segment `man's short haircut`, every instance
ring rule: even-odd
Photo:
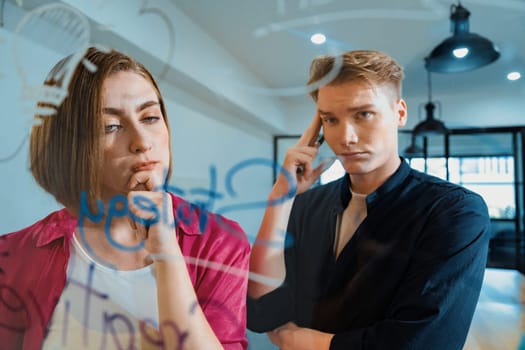
[[[380,51],[370,50],[357,50],[346,52],[341,57],[329,56],[321,56],[314,59],[311,64],[310,69],[310,77],[308,81],[308,85],[317,82],[330,73],[334,67],[341,69],[336,73],[334,72],[335,77],[324,85],[334,85],[352,81],[362,80],[372,85],[390,85],[395,93],[396,99],[401,98],[402,82],[404,77],[403,68],[390,56]],[[318,89],[314,89],[310,94],[314,101],[317,101]]]
[[[125,54],[112,50],[107,52],[94,48],[89,48],[83,57],[96,66],[96,71],[91,71],[81,62],[75,67],[67,89],[67,96],[59,106],[43,102],[38,102],[39,107],[53,108],[57,111],[52,115],[34,115],[41,124],[33,126],[30,138],[30,169],[37,183],[60,203],[75,212],[79,210],[81,194],[83,190],[87,195],[87,200],[90,207],[95,208],[96,199],[101,199],[102,178],[104,153],[103,148],[104,125],[103,114],[103,94],[102,87],[106,77],[121,71],[129,71],[139,74],[151,83],[158,97],[161,111],[169,133],[168,119],[164,102],[159,89],[151,73],[141,64]],[[64,83],[63,67],[71,61],[72,56],[68,56],[56,64],[45,80],[44,85],[62,88]],[[171,172],[171,145],[170,147],[170,165],[167,171],[167,181]]]

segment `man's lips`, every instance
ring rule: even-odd
[[[146,162],[143,162],[135,163],[132,168],[133,171],[135,172],[152,170],[156,167],[159,162],[157,161],[150,161]]]
[[[340,157],[349,158],[362,156],[366,154],[366,152],[358,151],[354,152],[349,152],[339,153],[338,156]]]

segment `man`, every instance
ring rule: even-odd
[[[340,60],[333,57],[321,57],[312,62],[309,84],[317,82],[341,65],[334,79],[311,93],[318,107],[314,119],[295,146],[288,150],[279,176],[269,196],[269,202],[252,252],[250,267],[253,274],[266,276],[277,281],[275,285],[261,283],[262,279],[249,281],[248,327],[257,332],[268,332],[271,341],[282,349],[462,349],[479,295],[486,262],[490,224],[486,205],[480,196],[464,188],[413,170],[398,154],[397,130],[406,124],[407,106],[401,96],[402,68],[388,55],[375,51],[352,51],[344,54]],[[322,127],[326,141],[343,165],[346,175],[339,180],[308,190],[320,175],[323,164],[315,168],[311,165],[317,153],[316,140]]]

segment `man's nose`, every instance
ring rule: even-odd
[[[342,127],[341,133],[340,142],[344,145],[354,144],[357,143],[358,139],[355,127],[350,123],[345,123]]]

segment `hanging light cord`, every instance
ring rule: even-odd
[[[0,7],[0,28],[4,27],[4,9],[6,0],[1,0]]]
[[[432,91],[431,78],[431,74],[430,70],[427,69],[427,81],[428,87],[427,85],[428,97],[428,101],[431,102],[432,102]]]

